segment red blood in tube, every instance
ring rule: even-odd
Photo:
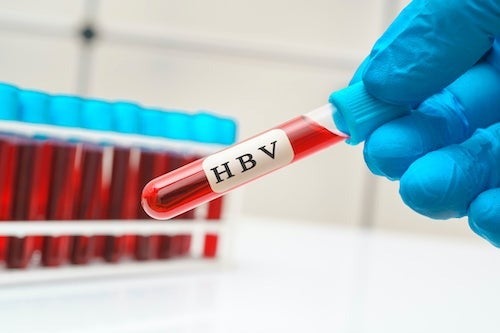
[[[144,209],[152,216],[159,219],[166,219],[171,218],[191,209],[198,205],[216,198],[222,195],[222,193],[213,192],[202,167],[203,160],[201,159],[191,163],[184,167],[153,180],[144,188],[142,201]],[[297,161],[315,152],[333,144],[345,140],[344,136],[334,134],[325,128],[315,123],[304,116],[300,116],[289,121],[277,127],[285,132],[290,142],[294,152],[293,162]]]
[[[14,201],[14,197],[15,181],[17,177],[17,168],[18,160],[17,156],[18,150],[18,146],[15,140],[5,137],[0,137],[0,216],[0,220],[3,221],[12,219],[12,208]],[[3,236],[0,236],[0,259],[1,261],[5,260],[7,237]]]
[[[124,219],[136,219],[138,210],[137,209],[138,203],[140,200],[139,174],[140,150],[137,148],[130,148],[130,160],[128,165],[127,176],[125,184],[123,199],[122,212]],[[136,235],[125,235],[125,254],[130,257],[133,257],[135,252],[135,247]]]
[[[192,236],[189,234],[182,234],[184,235],[179,235],[181,236],[180,253],[181,256],[185,256],[189,254],[191,246]]]
[[[120,219],[125,217],[123,204],[124,204],[125,189],[128,178],[130,155],[130,148],[114,147],[113,154],[112,171],[110,185],[110,199],[107,219]],[[126,236],[105,236],[104,241],[104,259],[109,262],[118,262],[125,252]]]
[[[219,197],[211,201],[210,201],[208,205],[207,220],[216,221],[220,219],[222,214],[223,202],[223,197]],[[216,256],[218,239],[218,235],[210,233],[205,235],[205,242],[204,251],[203,255],[206,257],[211,258]]]
[[[139,188],[142,188],[149,180],[153,178],[154,167],[155,163],[156,152],[152,151],[144,150],[141,154],[139,166],[139,171],[138,175],[139,179]],[[153,252],[155,244],[152,243],[156,240],[151,236],[137,235],[135,239],[135,248],[134,255],[135,259],[140,261],[149,260],[155,257],[156,253]],[[137,215],[139,219],[149,219],[149,217],[142,209],[139,204],[137,207]]]
[[[171,250],[172,256],[183,256],[188,255],[191,246],[191,242],[192,236],[189,234],[178,234],[173,236],[171,242]],[[173,163],[173,170],[183,166],[188,164],[198,159],[198,157],[191,156],[176,156]],[[190,210],[179,215],[174,218],[177,220],[184,220],[182,221],[193,220],[195,217],[195,210],[194,208]]]
[[[160,259],[168,259],[176,256],[175,249],[175,243],[180,241],[172,235],[168,235],[164,234],[158,236],[158,250],[157,257]],[[181,158],[177,155],[169,153],[169,159],[168,168],[164,172],[168,172],[178,167],[182,166],[182,162],[180,162]],[[162,174],[163,173],[159,173],[158,176]]]
[[[103,177],[102,172],[103,162],[103,151],[101,146],[83,145],[81,164],[81,184],[77,204],[76,218],[80,220],[90,220],[101,219],[103,216],[103,206],[105,202],[103,186]],[[102,258],[104,254],[104,236],[77,236],[73,239],[81,246],[73,246],[72,252],[78,254],[79,259],[76,258],[72,261],[80,261],[84,263],[88,262],[92,257]]]
[[[209,202],[208,208],[207,219],[210,220],[218,220],[221,218],[223,206],[223,197],[219,197]]]
[[[217,250],[218,239],[218,235],[214,234],[206,234],[205,237],[204,243],[203,256],[206,258],[213,258],[216,256]]]
[[[169,235],[159,235],[158,238],[158,246],[157,257],[160,259],[168,259],[172,257],[173,255],[171,251],[172,247],[171,244],[173,236]]]
[[[33,164],[36,166],[33,170],[33,178],[32,189],[30,194],[29,211],[28,220],[47,220],[47,209],[51,183],[51,176],[54,146],[54,142],[49,141],[37,143]],[[35,236],[34,241],[34,250],[42,252],[43,236]]]
[[[48,220],[71,220],[74,216],[76,193],[78,192],[80,180],[79,166],[78,162],[81,154],[81,146],[74,144],[57,143],[54,147],[52,166],[52,173],[47,216]],[[68,257],[72,258],[70,250],[70,236],[47,236],[43,238],[42,265],[51,267],[58,266],[67,260]]]
[[[139,174],[140,152],[138,148],[132,148],[130,151],[130,160],[128,166],[127,177],[124,183],[124,200],[121,208],[122,210],[123,218],[128,219],[136,219],[137,217],[140,198],[140,193],[141,189],[139,186]]]
[[[172,163],[170,154],[163,151],[157,151],[154,158],[152,178],[155,178],[169,171],[172,167]],[[149,236],[151,244],[152,257],[155,258],[165,259],[165,256],[161,254],[160,248],[165,248],[165,244],[161,244],[163,235],[159,235],[151,235]]]
[[[33,162],[36,149],[35,143],[28,140],[23,140],[19,143],[18,150],[18,166],[15,189],[12,216],[12,220],[19,221],[23,221],[27,220],[29,211],[27,205],[32,188],[33,174],[33,169],[35,166]],[[25,268],[28,264],[31,258],[34,247],[34,236],[20,237],[10,236],[7,241],[6,262],[8,268]]]

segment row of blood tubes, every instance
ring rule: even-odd
[[[21,134],[17,131],[0,133],[0,221],[25,221],[112,220],[148,219],[140,204],[141,191],[145,184],[154,178],[201,157],[195,154],[180,151],[170,152],[158,147],[147,147],[101,141],[71,138],[72,129],[113,132],[123,135],[138,135],[173,140],[187,140],[207,143],[226,144],[234,139],[234,122],[206,114],[189,115],[184,113],[145,109],[131,103],[120,102],[112,103],[96,100],[85,100],[72,96],[50,96],[40,92],[20,90],[10,85],[0,85],[0,119],[17,123],[56,126],[67,129],[68,136],[64,139],[34,134]],[[40,265],[54,267],[66,264],[82,265],[95,261],[115,263],[124,260],[146,261],[189,256],[191,247],[191,234],[124,235],[66,235],[58,236],[42,235],[18,237],[0,235],[0,260],[8,268],[24,268],[31,265]],[[209,258],[216,257],[218,235],[207,233],[204,237],[203,257]],[[217,221],[222,215],[222,197],[209,203],[204,219]],[[192,220],[196,212],[192,210],[180,215],[177,219]]]

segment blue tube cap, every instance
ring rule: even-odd
[[[330,101],[336,108],[338,113],[334,114],[334,120],[339,129],[350,136],[347,142],[354,145],[364,141],[371,132],[383,124],[397,118],[404,116],[410,112],[409,107],[405,106],[389,104],[381,101],[371,96],[366,90],[362,82],[357,83],[339,91],[333,93],[330,97]]]
[[[176,111],[164,112],[162,122],[163,137],[170,139],[181,140],[193,140],[192,116],[188,114]]]
[[[17,87],[4,83],[0,83],[0,119],[7,120],[19,120],[20,101],[19,100],[19,90]]]
[[[215,116],[211,114],[204,112],[200,112],[192,116],[191,123],[192,134],[191,139],[198,142],[207,143],[218,143],[219,139],[219,119]]]
[[[162,120],[164,112],[160,110],[148,109],[143,109],[140,114],[140,133],[144,135],[151,136],[161,137],[163,134],[163,125]]]
[[[88,100],[84,102],[81,111],[81,127],[94,130],[108,131],[112,131],[113,128],[112,123],[112,111],[110,103],[98,100]]]
[[[205,112],[196,113],[192,118],[192,139],[198,142],[220,144],[230,144],[234,143],[236,135],[236,124],[232,119],[224,118]]]
[[[219,134],[217,143],[228,145],[235,143],[237,134],[237,123],[232,119],[227,118],[223,118],[219,120],[218,131]]]
[[[49,111],[49,120],[50,124],[59,126],[72,127],[79,127],[81,122],[80,118],[83,102],[81,98],[74,96],[53,96],[50,104]]]
[[[126,102],[117,102],[112,105],[113,129],[118,132],[131,134],[138,133],[140,129],[139,122],[140,115],[141,109],[138,105],[132,103]]]
[[[46,124],[49,123],[49,115],[48,117],[49,110],[50,96],[44,93],[36,91],[24,90],[19,91],[19,97],[21,106],[20,113],[20,120],[25,122]]]

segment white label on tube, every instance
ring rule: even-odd
[[[203,168],[212,190],[217,193],[223,193],[229,190],[284,166],[290,163],[294,157],[294,152],[290,142],[285,132],[280,129],[273,129],[225,150],[207,157],[203,162]]]

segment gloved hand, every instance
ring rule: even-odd
[[[400,179],[400,193],[404,202],[417,212],[432,218],[443,219],[468,215],[471,229],[500,248],[500,39],[495,40],[495,36],[500,36],[500,0],[414,0],[398,17],[375,45],[371,53],[355,74],[353,82],[363,80],[368,92],[377,98],[389,103],[410,105],[415,109],[411,114],[383,125],[374,131],[366,141],[364,151],[365,159],[371,171],[394,180]]]

